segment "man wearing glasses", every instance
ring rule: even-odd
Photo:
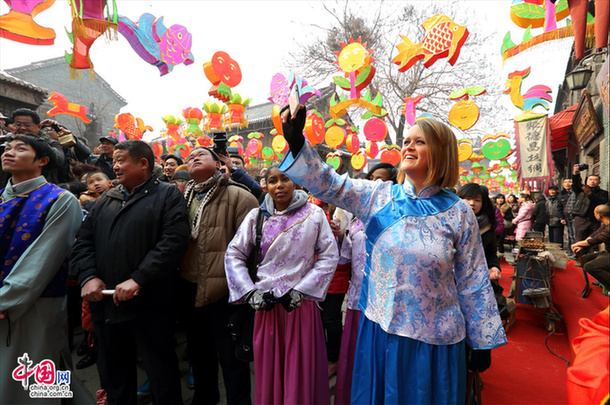
[[[55,153],[55,157],[56,167],[62,167],[65,161],[65,156],[60,142],[40,133],[40,130],[43,126],[39,116],[35,111],[24,108],[15,110],[12,114],[13,124],[15,128],[14,134],[28,134],[45,139],[48,144],[52,147]],[[52,169],[46,178],[51,183],[58,183],[58,173],[57,169]],[[0,188],[4,188],[10,176],[11,175],[2,171],[0,174]],[[4,142],[0,142],[0,154],[4,149]]]

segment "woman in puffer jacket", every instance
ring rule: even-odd
[[[526,233],[531,231],[533,226],[533,213],[536,207],[530,194],[522,193],[518,200],[521,205],[518,214],[511,222],[517,226],[515,239],[518,241],[522,239]]]

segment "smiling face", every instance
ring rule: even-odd
[[[230,57],[227,53],[219,51],[214,54],[211,61],[212,66],[218,78],[224,83],[230,87],[235,87],[241,82],[242,76],[241,70],[238,63]]]
[[[367,56],[367,51],[361,43],[355,42],[344,47],[340,54],[338,59],[339,65],[343,71],[348,73],[356,70],[360,68],[364,63]]]
[[[107,140],[103,140],[100,145],[100,152],[108,157],[112,157],[114,153],[114,144],[111,142]]]
[[[290,204],[294,192],[295,186],[294,182],[277,168],[273,168],[267,172],[266,179],[266,184],[267,190],[274,202],[276,209],[281,211],[286,209]]]
[[[163,170],[164,173],[167,178],[170,179],[172,178],[176,169],[179,165],[177,161],[173,158],[172,157],[168,157],[165,162],[165,164]]]
[[[187,161],[189,176],[198,183],[200,183],[210,178],[216,171],[220,169],[220,162],[215,160],[210,151],[204,148],[195,148],[189,155]]]
[[[423,186],[428,173],[428,147],[424,135],[417,124],[409,130],[404,140],[403,146],[401,150],[401,160],[400,169],[405,173],[407,178],[416,186]]]

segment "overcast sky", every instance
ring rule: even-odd
[[[167,114],[180,115],[183,108],[190,107],[202,108],[203,103],[210,98],[207,93],[211,84],[204,75],[202,65],[218,50],[226,51],[241,66],[243,80],[234,90],[253,99],[252,105],[263,103],[268,96],[270,79],[277,72],[288,73],[283,61],[294,45],[294,37],[305,38],[321,32],[316,26],[331,27],[331,20],[318,1],[173,1],[117,0],[119,14],[137,22],[141,14],[148,12],[158,17],[163,16],[166,27],[176,24],[184,25],[193,36],[192,52],[196,61],[191,66],[176,65],[173,71],[161,77],[157,68],[145,62],[135,53],[121,34],[118,41],[97,40],[90,53],[96,72],[108,82],[129,104],[120,112],[129,112],[141,118],[157,132],[165,127],[161,117]],[[513,41],[519,43],[522,31],[510,21],[509,12],[511,0],[467,0],[463,2],[481,16],[477,20],[484,24],[489,33],[489,40],[497,50],[494,54],[481,56],[497,58],[497,71],[489,73],[506,77],[509,72],[532,65],[532,73],[524,85],[528,88],[536,84],[544,84],[552,88],[555,100],[557,87],[563,80],[566,63],[573,41],[569,39],[545,44],[538,49],[526,52],[511,59],[502,67],[500,52],[501,40],[508,29],[514,32]],[[57,37],[53,46],[37,46],[27,45],[0,38],[0,69],[4,70],[42,60],[63,56],[65,51],[72,52],[65,30],[71,30],[70,6],[66,0],[58,0],[51,8],[39,14],[35,19],[41,25],[55,29]],[[9,9],[5,2],[0,2],[0,14],[5,14]],[[405,3],[389,1],[387,5],[389,10]],[[517,115],[520,111],[513,108],[506,95],[505,101]],[[425,8],[429,1],[412,2]],[[358,2],[359,6],[366,8],[368,2]],[[436,63],[446,63],[445,59]]]

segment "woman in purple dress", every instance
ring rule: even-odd
[[[330,404],[325,342],[320,313],[315,303],[324,299],[339,258],[336,242],[325,214],[320,208],[307,202],[308,196],[303,190],[295,190],[295,183],[275,167],[271,167],[265,175],[268,194],[259,209],[252,210],[246,217],[228,247],[225,258],[225,266],[230,294],[230,302],[248,304],[256,310],[254,326],[253,343],[255,378],[255,404]],[[247,259],[255,244],[257,217],[261,210],[264,219],[256,279],[252,281],[246,266]]]

